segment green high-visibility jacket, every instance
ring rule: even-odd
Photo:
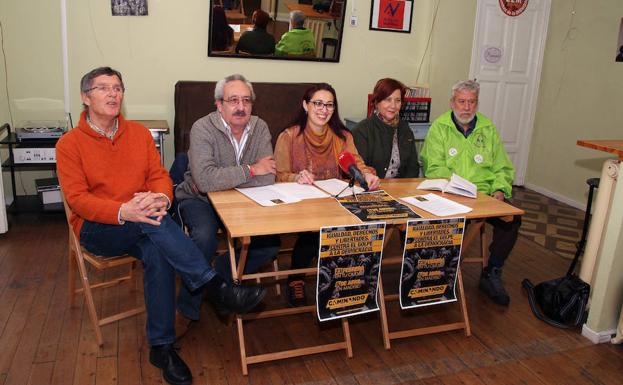
[[[457,129],[451,117],[451,111],[447,111],[433,122],[425,139],[421,154],[424,173],[427,178],[450,178],[453,172],[477,185],[478,191],[488,194],[498,191],[502,191],[507,199],[511,197],[512,184],[515,174],[515,169],[505,150],[495,126],[490,119],[477,112],[476,126],[470,135],[466,138]]]
[[[315,39],[313,34],[309,29],[305,28],[306,29],[293,29],[290,31],[283,34],[280,40],[276,45],[275,49],[275,53],[277,56],[292,55],[314,55],[316,49],[315,44]]]

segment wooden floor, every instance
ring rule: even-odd
[[[354,358],[348,359],[342,351],[250,366],[249,376],[241,376],[235,327],[220,322],[207,302],[203,308],[202,319],[179,344],[181,355],[190,366],[195,378],[194,384],[479,384],[622,384],[623,347],[607,344],[593,345],[576,330],[561,330],[546,325],[533,316],[520,286],[521,279],[528,277],[536,282],[563,275],[569,262],[525,238],[520,239],[505,269],[505,280],[512,299],[509,308],[501,308],[489,302],[477,291],[478,265],[463,265],[467,300],[473,335],[469,337],[457,332],[392,341],[392,350],[383,349],[378,314],[371,314],[351,320]],[[145,316],[138,316],[104,327],[104,348],[96,347],[93,331],[80,299],[76,307],[68,308],[66,280],[67,229],[64,217],[53,215],[21,215],[10,219],[10,232],[0,236],[0,385],[77,384],[163,384],[159,371],[149,364],[144,328]],[[271,350],[299,347],[316,340],[330,341],[340,336],[339,324],[319,324],[308,314],[277,320],[262,320],[249,323],[247,347],[252,354],[265,353]],[[451,304],[408,312],[398,322],[396,304],[390,310],[391,326],[426,324],[458,317],[458,306]],[[96,297],[100,308],[105,312],[143,300],[140,285],[107,290]]]

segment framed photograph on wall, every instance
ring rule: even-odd
[[[413,9],[414,0],[372,0],[371,4],[370,30],[377,30],[397,32],[410,33],[411,29]]]

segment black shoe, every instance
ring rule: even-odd
[[[303,306],[307,305],[307,302],[305,290],[305,283],[302,279],[298,279],[289,282],[286,288],[288,305],[292,307],[296,307]]]
[[[222,316],[231,313],[245,314],[257,306],[263,299],[266,293],[266,289],[258,285],[254,286],[243,286],[236,284],[231,284],[223,282],[215,292],[208,293],[215,307],[216,313]]]
[[[497,304],[505,306],[509,305],[510,299],[503,285],[501,277],[502,275],[502,269],[494,267],[489,270],[483,270],[480,277],[479,288]]]
[[[152,346],[150,350],[150,355],[149,359],[151,364],[162,370],[163,377],[167,383],[174,385],[190,385],[192,382],[192,376],[190,370],[183,360],[179,357],[172,344],[167,344],[165,345]]]

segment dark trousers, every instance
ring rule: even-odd
[[[291,269],[295,269],[311,267],[313,260],[318,256],[320,243],[319,232],[302,232],[304,233],[299,233],[292,252]],[[291,276],[290,280],[302,277],[303,276]]]
[[[207,264],[212,265],[218,244],[217,233],[222,224],[211,203],[199,198],[189,198],[179,201],[179,209],[182,221],[187,228],[191,239],[201,251]],[[244,273],[247,274],[256,272],[269,261],[276,257],[280,247],[280,236],[256,236],[251,238]],[[178,299],[178,310],[189,319],[198,320],[200,316],[200,309],[203,296],[203,292],[190,292],[187,288],[181,287]],[[232,277],[229,256],[228,254],[218,258],[214,261],[215,269],[224,280],[231,281]],[[236,252],[236,262],[239,258],[239,252]]]
[[[151,346],[173,343],[175,339],[174,321],[175,313],[175,273],[179,274],[186,289],[191,292],[200,292],[205,284],[217,274],[208,264],[202,253],[169,216],[164,216],[159,226],[142,223],[127,222],[123,225],[114,225],[85,221],[80,232],[80,242],[90,252],[98,255],[107,256],[130,254],[142,261],[144,273],[144,295],[147,313],[147,337]]]
[[[489,247],[489,252],[490,254],[487,268],[497,267],[498,268],[502,268],[505,262],[512,250],[516,242],[521,224],[521,215],[513,216],[513,221],[506,222],[499,218],[490,218],[485,221],[493,226],[493,232],[492,241]]]

